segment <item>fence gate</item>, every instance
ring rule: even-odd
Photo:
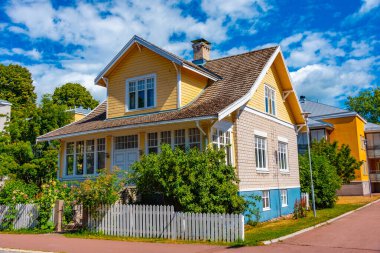
[[[83,223],[84,217],[83,206],[81,205],[73,205],[68,203],[64,203],[63,206],[61,218],[62,217],[61,223],[63,232],[64,231],[73,231],[78,230],[82,228],[84,224]]]

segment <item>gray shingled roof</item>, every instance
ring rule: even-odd
[[[378,132],[376,131],[380,132],[380,125],[378,124],[371,123],[367,123],[365,126],[365,132],[373,132],[375,131]]]
[[[315,120],[311,118],[309,118],[308,122],[308,126],[311,128],[327,128],[331,127],[332,128],[334,127],[333,124],[328,123],[321,120]]]
[[[300,102],[302,108],[304,112],[309,112],[310,114],[311,112],[310,117],[315,117],[333,114],[345,113],[349,113],[350,111],[336,107],[320,103],[306,100]]]

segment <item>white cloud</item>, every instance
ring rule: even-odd
[[[58,52],[60,68],[45,64],[41,64],[29,66],[32,70],[36,83],[38,93],[52,91],[57,85],[70,81],[80,82],[94,92],[97,98],[104,98],[104,93],[93,85],[93,80],[98,73],[116,54],[134,34],[138,35],[174,53],[187,56],[191,55],[191,40],[203,37],[215,44],[228,40],[228,32],[233,24],[225,20],[257,20],[269,7],[263,0],[255,1],[249,1],[241,0],[232,2],[224,1],[213,5],[208,1],[202,2],[201,7],[208,16],[203,21],[184,14],[175,1],[156,0],[153,8],[150,1],[121,1],[93,3],[78,1],[72,6],[66,6],[54,7],[49,0],[28,1],[14,0],[4,9],[12,22],[6,29],[11,32],[26,34],[32,39],[48,39],[66,46],[74,45],[83,48],[72,54]],[[171,35],[180,34],[183,39],[179,42],[170,41]],[[29,57],[39,58],[38,52],[29,52]]]
[[[378,7],[379,5],[380,7],[380,0],[364,0],[361,2],[363,2],[358,12],[358,14],[365,14]]]
[[[41,59],[41,54],[38,50],[34,48],[31,50],[26,50],[19,48],[5,49],[7,48],[0,48],[0,55],[8,55],[6,56],[20,55],[25,56],[32,59],[37,60]]]

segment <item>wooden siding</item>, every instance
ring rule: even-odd
[[[292,186],[299,186],[299,171],[298,162],[297,137],[294,129],[289,127],[284,126],[272,121],[243,110],[235,124],[236,132],[236,137],[235,141],[236,145],[236,151],[238,168],[239,186],[239,190],[261,189],[276,188],[286,188]],[[268,172],[259,172],[256,170],[255,157],[255,136],[254,131],[257,130],[267,133],[267,144]],[[275,151],[278,150],[278,137],[283,137],[288,139],[288,154],[289,172],[283,173],[279,171],[276,161]]]
[[[182,67],[181,74],[181,106],[184,106],[191,102],[201,94],[202,90],[206,87],[207,83],[207,78],[204,77],[190,71],[183,68]]]
[[[250,107],[265,113],[265,85],[269,86],[275,90],[276,108],[276,117],[282,120],[290,123],[295,125],[295,120],[290,106],[287,101],[284,102],[282,98],[283,89],[281,83],[276,67],[273,64],[266,74],[263,80],[260,84],[253,96],[251,100],[246,104]]]
[[[176,71],[172,62],[146,48],[141,47],[141,53],[135,45],[124,57],[121,61],[108,76],[109,81],[108,90],[108,118],[112,118],[117,117],[138,114],[177,108],[177,76]],[[125,104],[126,102],[126,79],[145,75],[156,74],[156,88],[157,92],[156,97],[156,108],[139,110],[130,112],[126,112]]]

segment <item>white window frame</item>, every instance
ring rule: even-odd
[[[288,193],[287,189],[281,189],[280,192],[281,202],[281,206],[283,207],[287,207],[288,205]]]
[[[161,132],[150,132],[146,134],[146,141],[147,139],[146,148],[146,154],[149,154],[149,148],[155,148],[157,149],[157,153],[159,153],[159,151]],[[156,144],[158,145],[152,146],[154,145],[150,145],[150,141],[151,139],[149,137],[150,134],[156,134]]]
[[[155,108],[157,105],[157,81],[156,74],[152,73],[152,74],[145,75],[131,78],[127,79],[125,83],[126,90],[125,95],[125,111],[127,112],[143,110]],[[142,108],[138,108],[138,88],[137,88],[139,80],[145,80],[145,88],[144,107]],[[154,91],[153,106],[147,106],[147,91],[146,80],[150,78],[153,78],[153,89]],[[135,104],[136,108],[134,109],[129,109],[129,83],[131,82],[136,82],[136,89]]]
[[[270,115],[276,116],[277,115],[277,111],[276,94],[276,90],[272,87],[269,85],[265,84],[264,91],[264,102],[265,112]],[[268,98],[268,112],[266,106],[267,94],[267,90],[272,93],[273,91],[273,99],[270,95]],[[269,102],[273,101],[274,102],[274,106]],[[272,108],[272,111],[270,111],[270,108]]]
[[[91,138],[83,139],[75,141],[66,141],[65,144],[64,154],[63,173],[62,178],[65,179],[76,178],[80,178],[91,177],[99,175],[98,160],[98,140],[100,139],[104,139],[105,150],[101,152],[103,152],[106,154],[107,141],[105,137],[101,137],[97,138]],[[93,140],[95,145],[94,150],[94,173],[90,174],[87,174],[87,167],[86,158],[87,150],[86,152],[87,146],[87,141],[89,140]],[[83,174],[77,174],[76,164],[77,162],[77,152],[76,148],[77,142],[81,141],[85,142],[84,143],[83,164]],[[69,175],[67,175],[67,149],[68,143],[72,143],[74,144],[73,165],[73,174]],[[105,164],[106,166],[106,162],[105,160]]]
[[[271,210],[270,203],[270,190],[263,190],[262,193],[262,201],[263,211],[266,211]],[[267,203],[267,206],[264,204]],[[266,198],[267,200],[267,201],[265,200]]]
[[[280,140],[278,142],[278,163],[279,171],[284,173],[289,172],[289,166],[288,143]],[[281,159],[281,154],[284,154],[285,156],[285,168],[281,168],[282,164]],[[285,151],[281,150],[280,147],[281,145],[285,145]]]
[[[202,146],[202,134],[200,130],[196,127],[187,129],[188,131],[188,142],[189,148],[192,148],[191,145],[199,145],[199,150],[201,150]],[[191,134],[191,130],[193,130],[197,132],[197,134],[195,134],[194,133],[194,138],[197,135],[199,136],[199,141],[191,142],[190,138]]]
[[[214,145],[219,149],[222,147],[227,147],[225,146],[230,145],[230,152],[231,152],[230,156],[231,162],[231,166],[234,166],[234,156],[232,134],[232,128],[228,128],[230,129],[224,131],[224,130],[217,128],[212,128],[211,130],[212,140],[213,147]],[[226,153],[226,163],[228,164],[228,158],[227,156],[230,155]],[[229,135],[229,142],[231,143],[227,143],[227,132]],[[216,139],[214,136],[216,131]],[[221,137],[224,140],[222,141],[221,142]]]
[[[254,137],[254,146],[255,162],[256,171],[268,173],[269,172],[268,159],[268,144],[267,137],[263,137],[265,136],[255,134]],[[264,145],[265,145],[264,149],[265,153],[265,156],[263,161],[265,161],[265,167],[259,167],[260,162],[260,160],[258,165],[256,162],[256,161],[258,158],[258,153],[259,151],[258,146],[257,139],[260,139],[264,141]],[[261,148],[260,150],[262,150]]]

